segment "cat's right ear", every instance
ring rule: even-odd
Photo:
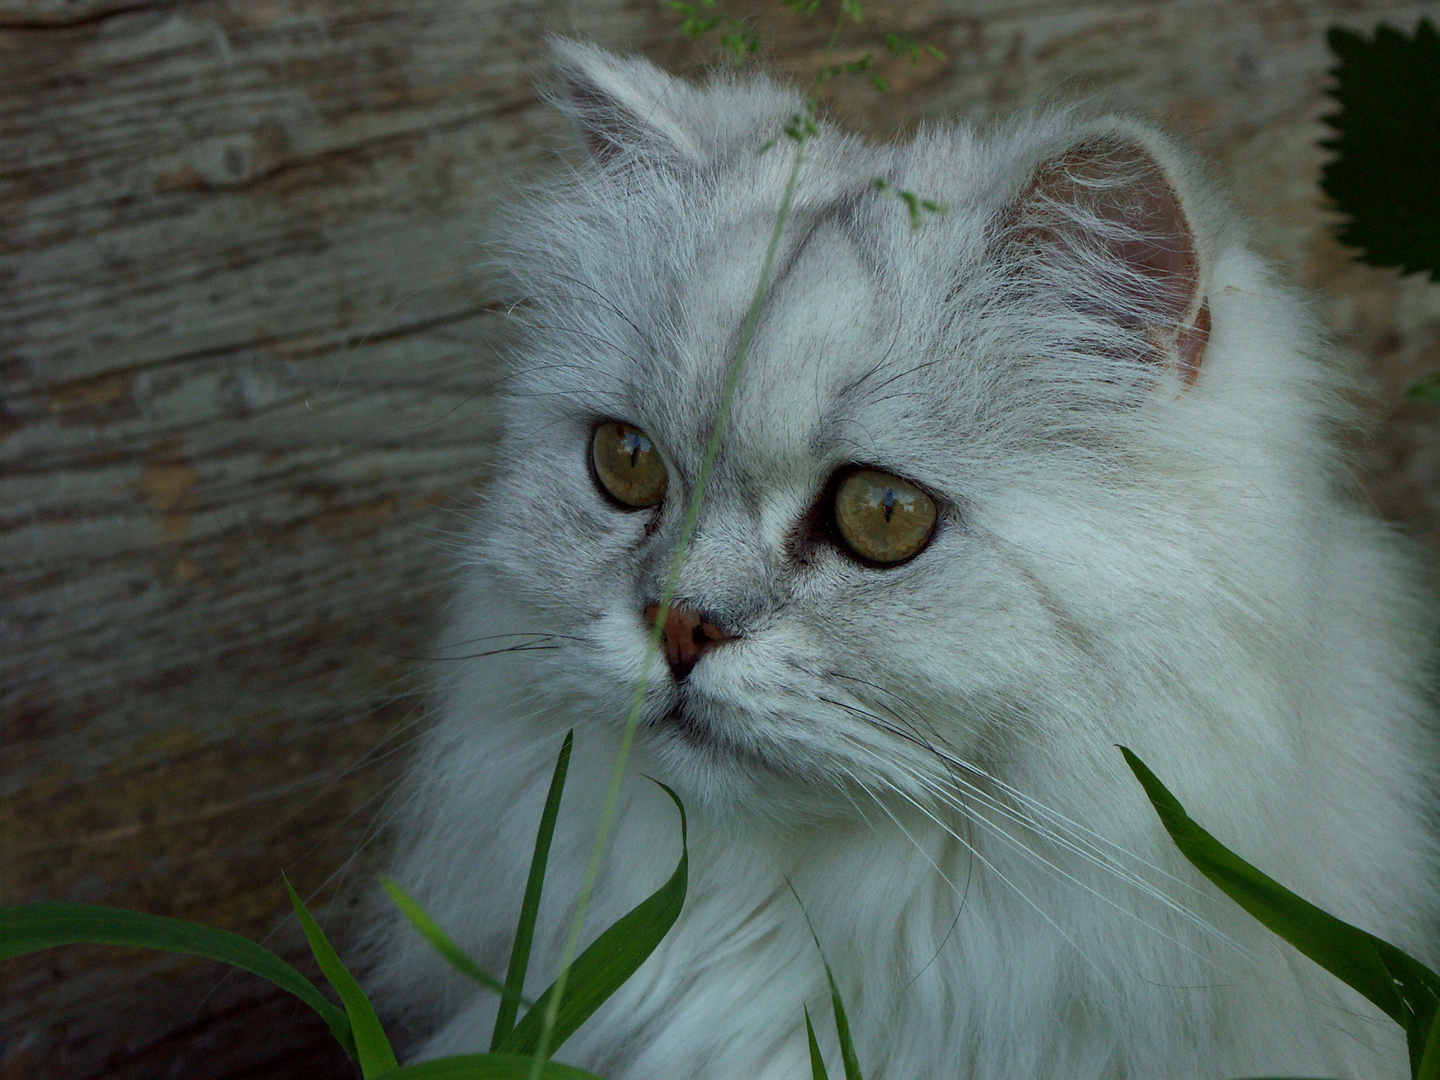
[[[1196,381],[1210,333],[1210,314],[1205,285],[1206,259],[1182,189],[1183,173],[1174,150],[1157,130],[1125,118],[1108,118],[1073,136],[1042,157],[1007,213],[1005,238],[1010,257],[1034,283],[1046,288],[1078,317],[1097,318],[1115,329],[1104,351],[1175,365],[1187,385]]]
[[[575,121],[593,158],[606,165],[627,157],[642,160],[649,164],[679,168],[701,162],[703,150],[682,120],[685,106],[694,88],[644,60],[620,57],[592,45],[561,38],[552,39],[551,50],[559,83],[551,96],[555,104]]]

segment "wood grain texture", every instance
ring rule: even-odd
[[[486,231],[502,230],[505,192],[554,162],[567,137],[536,98],[547,31],[571,33],[696,74],[715,53],[678,37],[671,12],[638,0],[0,0],[0,705],[4,719],[4,900],[69,899],[134,906],[238,929],[299,958],[303,948],[278,879],[283,868],[319,905],[344,950],[349,904],[376,867],[375,836],[416,718],[425,654],[445,598],[446,545],[487,466],[495,419],[489,403],[510,302],[475,268]],[[960,114],[983,121],[1050,98],[1088,95],[1159,118],[1192,138],[1255,221],[1259,245],[1318,293],[1325,318],[1377,379],[1381,433],[1369,450],[1372,498],[1440,549],[1440,446],[1435,408],[1401,403],[1404,386],[1440,364],[1440,288],[1354,264],[1324,229],[1331,218],[1317,189],[1329,26],[1413,25],[1428,4],[1348,0],[922,1],[869,8],[946,51],[945,61],[886,63],[893,95],[837,85],[833,113],[873,136]],[[66,949],[6,966],[0,1077],[324,1077],[353,1075],[318,1023],[261,983],[206,965],[106,949]],[[768,19],[769,64],[795,76],[814,69],[827,33],[791,19]]]

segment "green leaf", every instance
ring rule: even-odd
[[[846,1080],[863,1080],[843,1004],[829,964],[808,913],[793,886],[787,878],[786,883],[801,909],[802,915],[820,954],[831,992],[832,1004]]]
[[[1417,1079],[1427,1036],[1432,1036],[1440,998],[1440,976],[1391,944],[1332,916],[1293,893],[1224,847],[1186,814],[1182,805],[1127,747],[1119,747],[1178,849],[1195,867],[1261,923],[1379,1007],[1406,1031],[1413,1072]]]
[[[503,982],[478,966],[448,937],[440,926],[420,906],[394,882],[381,878],[381,885],[402,913],[437,952],[463,975],[500,995],[503,999],[509,994]],[[518,998],[519,1003],[529,1005],[529,1001],[522,996]]]
[[[831,992],[833,1009],[846,1080],[863,1080],[843,1004],[833,977],[828,961],[821,954]]]
[[[1336,133],[1319,144],[1338,153],[1323,169],[1321,185],[1339,210],[1350,218],[1339,230],[1340,241],[1360,249],[1363,262],[1428,273],[1433,281],[1440,281],[1440,35],[1428,19],[1420,21],[1412,38],[1386,25],[1377,26],[1373,39],[1338,27],[1330,30],[1326,39],[1338,60],[1330,93],[1340,110],[1323,118]]]
[[[722,47],[726,49],[737,63],[743,63],[748,56],[757,52],[760,46],[759,35],[751,28],[736,24],[736,28],[722,33],[719,40]]]
[[[537,833],[504,985],[504,993],[493,1031],[490,1049],[495,1052],[514,1026],[518,1009],[516,999],[523,989],[547,862],[573,745],[573,729],[566,734],[556,761]]]
[[[368,1080],[524,1080],[531,1075],[534,1060],[528,1055],[499,1053],[461,1055],[431,1060],[378,1074]],[[602,1080],[596,1075],[581,1069],[551,1061],[545,1063],[538,1074],[541,1080]]]
[[[828,1080],[828,1074],[818,1046],[812,1023],[808,1013],[808,1006],[805,1006],[804,1011],[812,1075],[812,1080]]]
[[[397,1068],[397,1060],[372,1006],[357,982],[343,964],[286,877],[284,883],[312,951],[327,979],[340,996],[353,1031],[357,1061],[366,1080],[386,1070]]]
[[[919,51],[919,43],[913,36],[899,31],[887,30],[882,33],[886,48],[892,55],[908,57],[912,63],[918,61]]]
[[[1415,1068],[1415,1080],[1440,1080],[1440,1015],[1432,1015],[1427,1036],[1421,1050],[1419,1066]],[[1413,1058],[1413,1039],[1412,1041],[1412,1060]]]
[[[256,974],[303,1001],[321,1016],[338,1042],[353,1057],[357,1054],[347,1014],[327,999],[303,974],[271,951],[235,933],[171,918],[112,907],[77,903],[50,902],[30,904],[0,909],[0,959],[16,957],[44,949],[72,944],[101,944],[142,948],[192,955],[223,962]]]
[[[641,966],[673,925],[683,906],[688,882],[688,848],[685,810],[678,796],[667,785],[659,784],[680,810],[682,853],[674,873],[661,887],[597,937],[577,958],[571,967],[550,1043],[556,1049]],[[500,1049],[519,1054],[532,1054],[538,1046],[548,1004],[555,988],[553,982],[505,1039]]]

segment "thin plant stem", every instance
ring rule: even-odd
[[[679,574],[690,542],[734,396],[770,281],[774,261],[793,203],[804,148],[802,139],[796,139],[794,152],[774,227],[771,233],[752,300],[747,311],[739,344],[729,370],[717,413],[671,563],[640,674],[621,740],[572,924],[531,1067],[530,1080],[539,1080],[544,1063],[548,1060],[552,1035],[571,965],[577,952],[586,912],[598,874],[633,739],[643,705],[655,656],[659,653],[663,628],[677,588]]]

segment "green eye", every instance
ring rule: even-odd
[[[590,453],[594,476],[601,489],[615,500],[629,508],[642,509],[656,506],[662,501],[668,480],[666,468],[658,452],[644,432],[630,425],[616,421],[606,421],[596,426],[592,438]]]
[[[937,514],[933,500],[918,487],[892,474],[870,469],[860,469],[845,477],[836,490],[833,507],[834,522],[842,540],[851,551],[862,559],[876,564],[892,564],[908,559],[923,548],[932,534]]]

